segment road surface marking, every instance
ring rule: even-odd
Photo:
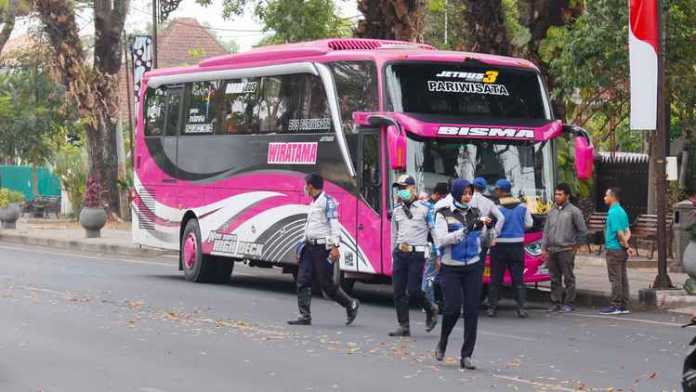
[[[507,334],[491,332],[487,331],[483,331],[479,329],[479,334],[483,335],[487,335],[491,336],[498,337],[508,338],[516,340],[531,341],[529,342],[537,341],[538,339],[520,336]]]
[[[606,315],[599,315],[579,313],[566,313],[565,315],[576,317],[592,318],[599,319],[603,319],[617,321],[626,321],[642,323],[657,325],[677,327],[681,327],[683,324],[678,323],[659,321],[654,320],[633,318],[612,316]]]
[[[550,384],[536,381],[528,380],[517,377],[508,376],[493,374],[493,377],[507,381],[512,382],[528,385],[541,388],[544,390],[549,390],[565,392],[575,392],[578,390],[565,387],[558,385]]]

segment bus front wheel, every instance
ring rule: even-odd
[[[190,219],[186,224],[182,235],[180,249],[181,264],[183,269],[186,280],[194,282],[205,283],[224,283],[228,282],[234,265],[232,261],[223,261],[211,255],[206,255],[202,253],[200,228],[197,219]]]

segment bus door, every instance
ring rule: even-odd
[[[380,132],[376,129],[361,129],[358,138],[358,144],[356,166],[358,173],[360,195],[357,208],[357,234],[356,238],[359,251],[357,253],[357,272],[374,273],[382,273],[382,231],[381,214],[383,207],[383,195],[382,188],[383,174]]]
[[[178,156],[179,130],[181,122],[181,113],[184,89],[182,85],[175,85],[169,87],[167,91],[167,107],[165,116],[165,125],[162,139],[163,149],[168,157],[174,165],[175,169],[166,176],[162,178],[160,186],[167,190],[163,192],[161,200],[166,204],[173,207],[177,207],[179,202],[176,191],[171,189],[177,181],[178,169]]]

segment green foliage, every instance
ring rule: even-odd
[[[303,41],[333,37],[343,37],[350,36],[352,28],[350,20],[337,16],[337,10],[334,0],[263,0],[253,2],[255,14],[263,24],[263,31],[272,32],[272,36],[264,40],[263,44],[274,44]],[[223,14],[226,18],[243,14],[248,0],[221,0],[224,6]],[[206,5],[212,4],[212,0],[197,0],[199,4]]]
[[[591,196],[593,182],[591,180],[587,181],[582,181],[577,178],[575,170],[574,149],[574,144],[564,137],[556,140],[556,156],[559,174],[559,182],[564,182],[570,185],[576,195],[580,198],[585,198]]]
[[[63,188],[69,197],[73,213],[79,213],[85,190],[87,167],[87,159],[85,149],[80,145],[74,145],[66,143],[60,147],[55,157],[54,164],[54,172],[60,179]]]
[[[64,91],[63,87],[53,82],[46,73],[38,67],[16,69],[0,74],[0,121],[4,125],[0,129],[0,140],[4,140],[0,147],[0,157],[27,162],[36,166],[43,165],[49,161],[57,147],[65,138],[65,129],[63,125],[66,121]]]
[[[24,203],[24,195],[20,192],[15,191],[5,188],[0,188],[0,208],[5,208],[11,204],[18,203]]]

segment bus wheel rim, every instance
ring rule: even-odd
[[[184,246],[184,262],[187,269],[192,269],[196,263],[197,249],[197,244],[196,237],[194,233],[189,233],[185,241]]]

